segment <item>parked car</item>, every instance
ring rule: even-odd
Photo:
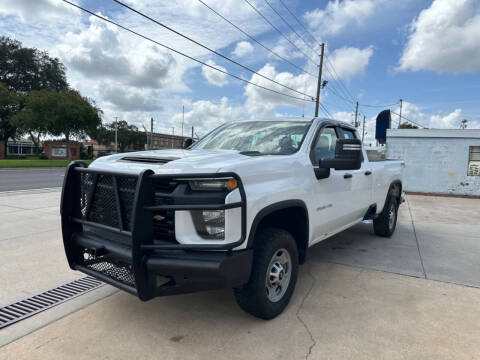
[[[403,198],[402,183],[403,161],[389,160],[370,162],[354,128],[345,122],[316,118],[309,120],[287,119],[267,121],[244,121],[227,123],[216,129],[187,149],[157,150],[107,156],[97,159],[88,167],[78,161],[68,166],[63,187],[61,210],[64,246],[70,267],[90,275],[146,300],[156,297],[226,287],[232,287],[238,304],[249,313],[264,319],[274,318],[285,309],[295,288],[299,265],[304,263],[311,246],[366,219],[372,219],[376,235],[388,237],[395,231],[398,207]]]

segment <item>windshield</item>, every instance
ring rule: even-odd
[[[259,154],[286,155],[294,153],[298,150],[310,125],[310,122],[300,121],[259,121],[253,122],[247,121],[245,122],[237,122],[224,125],[218,128],[206,136],[192,147],[192,149],[227,150],[236,150],[244,153]]]

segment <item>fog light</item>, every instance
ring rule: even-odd
[[[206,239],[219,240],[224,240],[225,236],[225,210],[199,210],[197,211],[192,211],[192,216],[197,233],[202,237]]]
[[[225,214],[224,210],[214,210],[216,211],[203,210],[202,214],[204,221],[206,230],[209,235],[217,237],[224,237],[225,227]]]

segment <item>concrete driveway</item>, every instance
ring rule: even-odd
[[[308,263],[301,268],[297,289],[286,312],[272,321],[261,321],[246,314],[236,305],[230,290],[225,290],[162,298],[143,303],[132,296],[107,286],[0,331],[0,339],[19,339],[0,348],[0,359],[87,359],[102,358],[131,359],[191,359],[235,359],[252,358],[256,359],[389,358],[463,358],[467,359],[480,358],[480,283],[477,277],[480,272],[480,226],[476,220],[480,218],[480,200],[415,196],[408,196],[408,204],[402,204],[397,231],[391,239],[374,237],[369,225],[361,224],[311,248]],[[45,267],[50,278],[41,283],[43,287],[55,286],[58,280],[50,272],[48,263],[53,261],[63,280],[77,275],[66,268],[62,255],[61,240],[56,236],[41,238],[31,236],[26,244],[34,254],[37,247],[50,246],[54,259],[47,253],[37,259],[37,271],[41,274]],[[27,289],[34,285],[27,274],[33,267],[19,260],[17,280]],[[0,273],[12,274],[7,265],[15,246],[3,247],[1,252]],[[18,295],[21,287],[8,286],[1,291]],[[21,336],[40,328],[29,335]]]

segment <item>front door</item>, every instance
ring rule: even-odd
[[[351,199],[349,200],[351,181],[344,178],[345,171],[331,169],[329,178],[322,179],[315,179],[313,186],[312,196],[314,212],[311,217],[312,221],[313,237],[314,241],[319,240],[347,223],[347,221]],[[337,140],[341,134],[338,128],[332,126],[321,128],[318,132],[312,146],[311,157],[312,165],[317,166],[321,158],[335,158],[335,148]]]

